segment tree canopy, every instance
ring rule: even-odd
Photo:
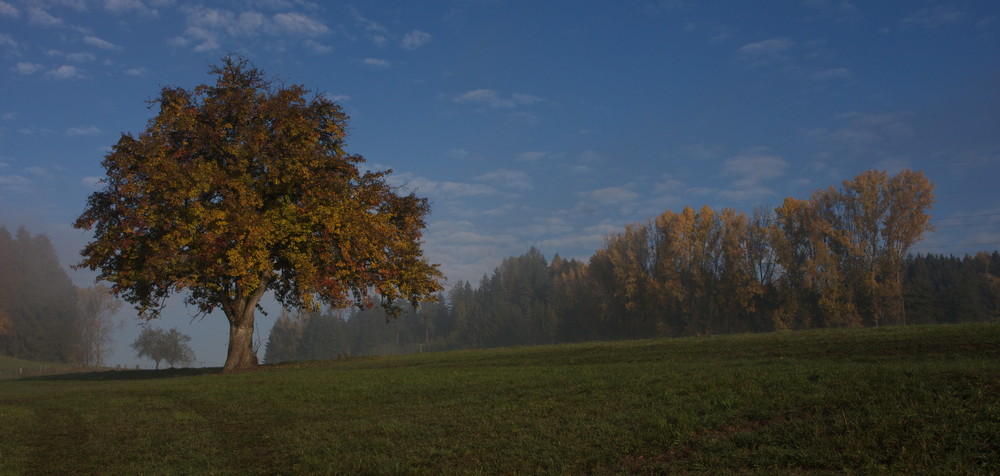
[[[176,364],[183,365],[193,363],[196,355],[187,343],[191,340],[190,336],[181,333],[175,328],[171,328],[168,332],[158,328],[144,327],[137,338],[130,346],[135,350],[138,357],[144,357],[153,360],[157,370],[161,361],[165,361],[171,368]]]
[[[75,227],[94,231],[94,238],[82,251],[83,260],[78,266],[100,271],[97,279],[110,281],[113,291],[147,318],[156,318],[170,295],[185,290],[185,302],[205,314],[221,308],[230,323],[229,350],[224,370],[240,370],[257,366],[252,340],[254,312],[262,296],[269,290],[284,307],[311,309],[322,303],[335,307],[381,305],[392,314],[399,314],[398,298],[414,304],[433,299],[439,288],[440,271],[423,257],[420,241],[429,207],[426,199],[400,193],[385,181],[390,171],[362,171],[363,156],[346,153],[347,116],[337,104],[298,85],[278,86],[242,58],[230,55],[209,70],[217,80],[190,90],[166,86],[149,105],[160,110],[139,136],[124,134],[105,158],[103,188],[92,194]]]

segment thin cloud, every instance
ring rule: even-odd
[[[953,4],[941,4],[922,8],[902,19],[900,23],[905,26],[928,28],[938,28],[955,24],[962,22],[966,17],[965,12],[958,10]]]
[[[317,53],[327,53],[333,50],[333,47],[316,41],[311,39],[304,41],[305,45],[312,50]]]
[[[786,58],[786,53],[796,46],[796,42],[787,38],[774,38],[744,45],[737,49],[737,56],[739,60],[750,66],[762,66],[771,64],[782,60]]]
[[[523,190],[527,190],[533,188],[525,172],[506,169],[499,169],[476,177],[479,180],[496,183],[506,187]]]
[[[82,39],[84,43],[97,48],[107,50],[112,50],[119,51],[123,49],[121,47],[112,43],[97,37],[93,36],[87,36]]]
[[[330,29],[323,23],[300,13],[281,13],[273,16],[272,20],[271,27],[276,30],[275,34],[295,34],[315,37],[329,33]]]
[[[10,35],[4,34],[0,34],[0,46],[10,51],[14,51],[19,47],[18,42],[13,39]]]
[[[514,157],[516,162],[536,163],[546,159],[556,159],[564,156],[564,153],[553,153],[545,151],[529,151],[518,154]]]
[[[25,62],[19,62],[14,66],[10,69],[16,72],[23,75],[30,75],[43,69],[43,67],[41,64]]]
[[[610,205],[619,204],[632,201],[639,197],[639,194],[627,187],[617,186],[599,189],[592,191],[586,194],[587,198],[601,204]]]
[[[771,155],[744,155],[727,159],[723,166],[723,175],[734,177],[733,184],[738,187],[743,188],[757,187],[764,181],[778,178],[783,176],[789,164],[779,157]]]
[[[79,79],[84,77],[82,71],[74,66],[70,65],[62,65],[45,73],[45,76],[52,79],[61,80]]]
[[[187,27],[183,35],[172,40],[172,44],[180,46],[194,45],[194,51],[208,51],[219,49],[225,40],[266,36],[278,38],[289,37],[300,37],[315,38],[328,34],[331,30],[321,21],[298,12],[288,12],[269,15],[252,10],[240,12],[196,6],[184,9],[187,16]]]
[[[70,136],[88,136],[97,135],[102,133],[101,129],[96,126],[90,125],[92,126],[83,126],[73,127],[66,130],[65,135]]]
[[[876,150],[892,141],[908,141],[915,135],[915,129],[908,123],[906,114],[886,113],[867,114],[863,113],[850,113],[841,115],[836,118],[838,124],[833,128],[815,128],[805,131],[804,135],[810,140],[820,143],[828,153],[842,153],[859,154]]]
[[[487,106],[493,108],[514,108],[520,106],[533,104],[543,100],[535,96],[520,93],[506,94],[490,89],[477,89],[456,95],[452,97],[452,102],[459,104],[467,104]]]
[[[418,30],[413,30],[404,36],[401,43],[401,47],[405,49],[411,50],[419,48],[427,43],[431,40],[432,36],[428,33]]]
[[[387,69],[391,67],[391,63],[387,60],[375,58],[367,58],[362,61],[362,64],[368,67],[376,69]]]
[[[0,175],[0,189],[15,191],[26,190],[32,185],[32,181],[20,175]]]
[[[151,8],[146,5],[140,0],[105,0],[104,5],[105,10],[120,14],[133,11],[140,14],[150,16],[157,16],[158,12],[155,8]]]
[[[747,44],[739,48],[737,52],[743,55],[772,55],[792,48],[796,43],[788,38],[775,38],[753,43]]]
[[[419,192],[434,198],[461,198],[474,196],[493,195],[499,193],[494,187],[484,184],[475,184],[447,181],[439,181],[404,173],[391,175],[390,180],[394,186],[398,186],[410,191]]]
[[[337,95],[331,94],[323,94],[323,97],[328,100],[339,104],[351,100],[351,95],[341,94]]]
[[[63,24],[62,20],[50,14],[40,7],[32,7],[27,10],[28,14],[29,22],[35,24],[45,26],[58,26]]]
[[[16,18],[20,17],[20,13],[18,9],[12,5],[4,1],[0,1],[0,15]]]
[[[363,24],[367,31],[372,31],[383,34],[387,34],[388,30],[382,25],[377,22],[365,18],[356,8],[352,7],[350,9],[352,14],[356,20]]]

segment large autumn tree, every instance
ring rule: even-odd
[[[440,287],[441,272],[424,258],[419,244],[429,208],[426,199],[402,194],[385,180],[390,171],[361,172],[363,157],[345,152],[347,116],[336,103],[301,86],[276,84],[242,58],[230,55],[210,70],[216,81],[190,90],[166,86],[149,106],[159,111],[138,137],[126,133],[105,157],[103,188],[92,194],[75,227],[94,231],[94,238],[82,251],[83,261],[77,266],[99,271],[98,279],[110,281],[114,293],[135,306],[142,318],[157,318],[169,296],[185,290],[185,301],[203,315],[221,308],[230,323],[230,341],[224,371],[248,369],[258,365],[253,347],[254,313],[262,296],[269,291],[287,308],[314,308],[322,303],[336,307],[380,305],[398,315],[397,299],[404,298],[414,305],[432,299]]]

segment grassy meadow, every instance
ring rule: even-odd
[[[691,472],[783,474],[987,474],[1000,470],[1000,324],[976,324],[816,331],[496,349],[288,364],[227,376],[212,369],[102,372],[1,380],[0,391],[0,474],[110,473],[115,474],[671,474]]]
[[[22,360],[4,356],[0,356],[0,379],[7,378],[14,378],[24,376],[32,376],[48,374],[62,373],[75,370],[72,365],[63,363],[38,362]]]

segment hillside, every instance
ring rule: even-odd
[[[669,339],[453,352],[287,364],[245,374],[223,375],[207,370],[108,372],[0,381],[0,473],[159,473],[272,474],[607,473],[749,472],[766,473],[985,473],[1000,466],[1000,324],[967,324]]]

